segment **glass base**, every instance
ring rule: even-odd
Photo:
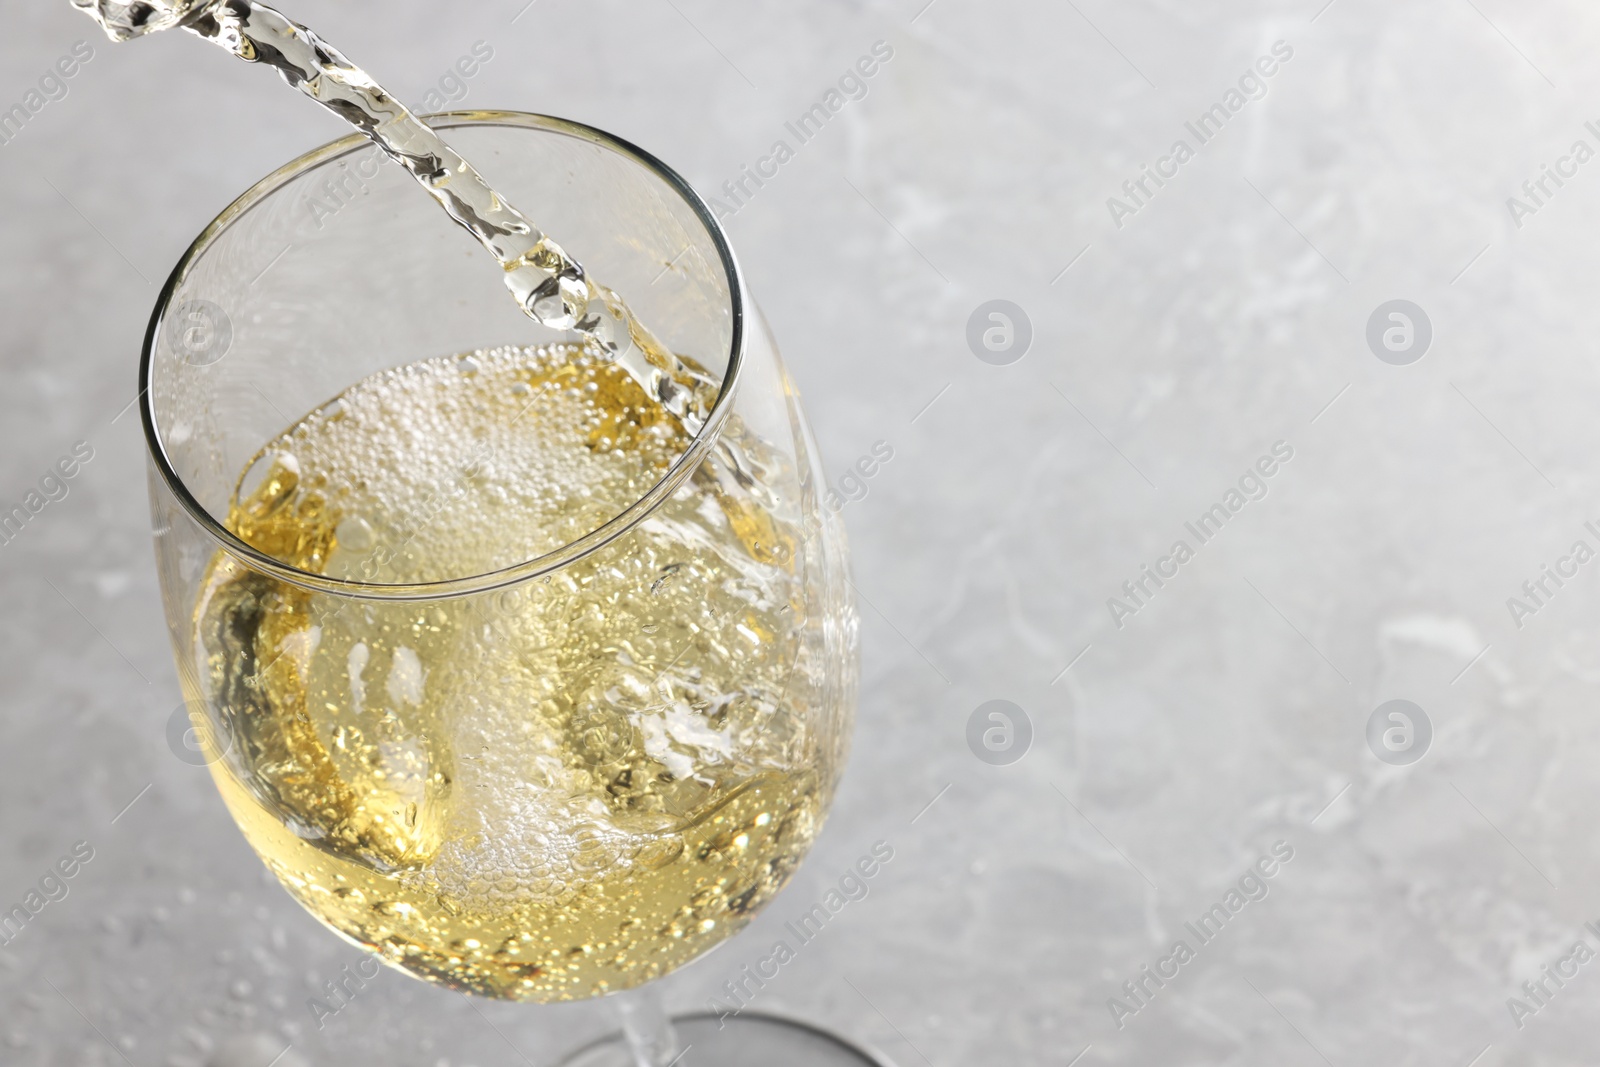
[[[697,1014],[674,1017],[672,1023],[677,1033],[680,1052],[672,1067],[895,1067],[890,1061],[807,1024],[774,1016],[748,1012],[719,1021],[719,1015]],[[582,1048],[561,1062],[561,1067],[640,1067],[624,1034],[617,1033]]]

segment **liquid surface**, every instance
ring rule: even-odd
[[[779,453],[731,425],[724,451],[624,538],[556,574],[499,593],[434,602],[359,601],[322,596],[249,571],[222,554],[212,561],[194,611],[193,652],[206,707],[221,727],[209,734],[221,791],[252,844],[298,900],[336,930],[420,977],[484,995],[540,1001],[583,997],[632,986],[678,967],[737,930],[784,884],[814,839],[833,786],[839,738],[818,735],[831,675],[812,606],[822,602],[800,542],[793,471]],[[575,345],[486,351],[398,368],[363,381],[292,426],[245,471],[230,523],[251,545],[303,569],[380,581],[425,581],[486,571],[517,555],[550,550],[625,508],[684,450],[687,430],[625,372]]]

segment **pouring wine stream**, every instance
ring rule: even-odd
[[[714,382],[690,369],[638,322],[618,294],[591,279],[582,266],[488,184],[476,169],[383,87],[316,34],[271,7],[248,0],[71,0],[72,4],[95,19],[114,41],[179,26],[248,62],[264,64],[278,71],[285,81],[356,128],[409,173],[461,227],[473,235],[503,268],[505,284],[524,313],[548,328],[581,332],[606,361],[615,360],[695,436],[715,394]]]

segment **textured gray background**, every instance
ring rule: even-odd
[[[831,823],[800,877],[752,930],[663,984],[673,1006],[697,1007],[879,838],[897,857],[760,998],[881,1048],[902,1064],[1398,1064],[1440,1067],[1593,1064],[1600,963],[1589,963],[1519,1030],[1506,1001],[1600,920],[1600,846],[1592,826],[1600,789],[1600,563],[1591,562],[1519,629],[1505,602],[1597,521],[1600,159],[1516,227],[1505,201],[1600,119],[1600,15],[1575,0],[1524,6],[1507,0],[1233,0],[811,0],[557,0],[298,2],[291,9],[412,100],[481,38],[496,49],[465,103],[546,111],[604,126],[660,154],[709,193],[754,160],[877,39],[897,52],[872,85],[728,224],[801,387],[835,477],[882,439],[895,454],[847,511],[864,605],[864,690],[855,753]],[[200,226],[256,177],[340,130],[276,82],[179,33],[114,48],[62,0],[10,4],[0,46],[0,108],[15,102],[79,38],[96,57],[0,154],[1,498],[13,503],[79,438],[97,451],[70,491],[1,551],[0,906],[14,904],[77,839],[96,857],[0,956],[0,1062],[256,1067],[316,1064],[542,1065],[612,1024],[604,1005],[479,1005],[388,972],[318,1032],[305,1002],[358,953],[319,927],[270,882],[231,824],[204,771],[174,760],[163,737],[176,690],[148,542],[142,439],[131,412],[137,347],[159,281]],[[1280,38],[1295,50],[1268,88],[1120,230],[1105,203]],[[1115,627],[1105,602],[1280,439],[1296,456],[1138,615]],[[1295,859],[1121,1030],[1106,1003],[1280,839]],[[1407,768],[1380,764],[1364,741],[1372,709],[1401,696],[1426,708],[1436,733],[1426,758]],[[1380,363],[1364,341],[1368,315],[1395,297],[1421,304],[1435,328],[1431,350],[1411,367]],[[968,351],[967,318],[993,297],[1025,307],[1036,335],[1024,360],[997,368]],[[1001,697],[1027,710],[1033,750],[1009,767],[980,763],[964,740],[973,708]]]

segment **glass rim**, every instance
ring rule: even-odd
[[[654,485],[609,521],[559,548],[512,565],[479,574],[426,583],[385,583],[333,578],[291,566],[250,546],[219,521],[195,497],[173,466],[156,424],[151,388],[155,357],[165,316],[181,281],[222,232],[299,175],[372,142],[360,133],[351,134],[306,152],[256,182],[210,221],[184,252],[163,285],[147,327],[141,351],[139,404],[148,453],[165,485],[187,513],[220,548],[245,565],[303,589],[353,599],[425,601],[451,598],[496,590],[560,570],[614,541],[648,517],[690,477],[721,437],[742,374],[745,351],[745,299],[743,274],[723,228],[708,205],[683,177],[652,154],[627,141],[592,126],[547,115],[507,110],[469,109],[419,116],[434,128],[493,125],[570,135],[634,160],[663,180],[695,213],[715,247],[728,281],[731,324],[728,364],[713,408],[687,449]]]

